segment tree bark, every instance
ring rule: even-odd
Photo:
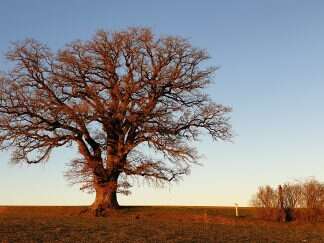
[[[96,181],[94,182],[94,186],[96,195],[95,199],[90,208],[94,212],[95,216],[105,216],[108,210],[112,210],[120,208],[117,199],[117,183],[118,177],[108,181],[107,183],[100,183]]]

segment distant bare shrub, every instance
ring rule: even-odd
[[[303,213],[301,213],[301,217],[305,220],[310,221],[318,221],[323,217],[324,209],[324,184],[319,182],[318,181],[314,179],[310,179],[303,183],[302,188],[302,200],[301,207],[304,208]]]
[[[282,186],[283,194],[283,200],[284,208],[295,208],[299,206],[300,206],[301,201],[302,197],[302,185],[299,183],[294,183],[296,184],[290,183],[286,183]]]
[[[306,221],[320,221],[324,215],[324,184],[314,179],[310,179],[303,182],[287,183],[278,186],[277,190],[268,185],[263,187],[259,187],[257,192],[252,199],[252,205],[257,208],[256,213],[257,217],[268,220],[287,221],[297,220]]]
[[[278,214],[277,204],[278,202],[278,196],[276,192],[271,186],[267,185],[262,187],[259,187],[257,192],[252,200],[252,204],[253,206],[258,208],[257,212],[257,216],[264,219],[270,220],[274,220],[277,218]]]
[[[284,219],[280,220],[282,221],[291,221],[296,219],[296,208],[300,207],[302,196],[302,186],[298,183],[286,183],[281,187],[282,189],[282,200],[281,205],[279,205],[281,209],[284,213]]]
[[[262,207],[267,208],[276,207],[277,201],[277,196],[275,190],[273,190],[273,188],[268,185],[267,185],[263,187],[262,186],[258,188],[258,191],[253,201],[254,205],[258,207]]]

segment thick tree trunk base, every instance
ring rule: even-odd
[[[120,208],[119,204],[117,200],[117,195],[116,188],[117,190],[115,183],[109,183],[106,185],[98,185],[100,184],[95,185],[95,189],[96,193],[95,201],[93,203],[89,208],[89,212],[95,216],[98,217],[103,217],[107,216],[110,212],[114,211]]]
[[[111,213],[119,209],[120,207],[117,202],[117,205],[112,205],[114,206],[109,205],[109,206],[104,204],[92,205],[89,207],[90,213],[91,214],[97,217],[105,217],[109,215]]]

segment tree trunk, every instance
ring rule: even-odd
[[[94,186],[96,195],[95,200],[91,206],[91,210],[95,213],[96,216],[105,216],[108,210],[120,208],[117,199],[117,178],[113,179],[108,182],[103,184],[103,183],[94,182]]]

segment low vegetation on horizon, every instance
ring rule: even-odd
[[[279,188],[274,188],[268,185],[259,187],[257,193],[253,198],[251,204],[259,209],[256,213],[259,218],[282,222],[294,221],[315,222],[324,220],[324,184],[313,178],[303,181],[298,181],[286,183],[277,187]]]

